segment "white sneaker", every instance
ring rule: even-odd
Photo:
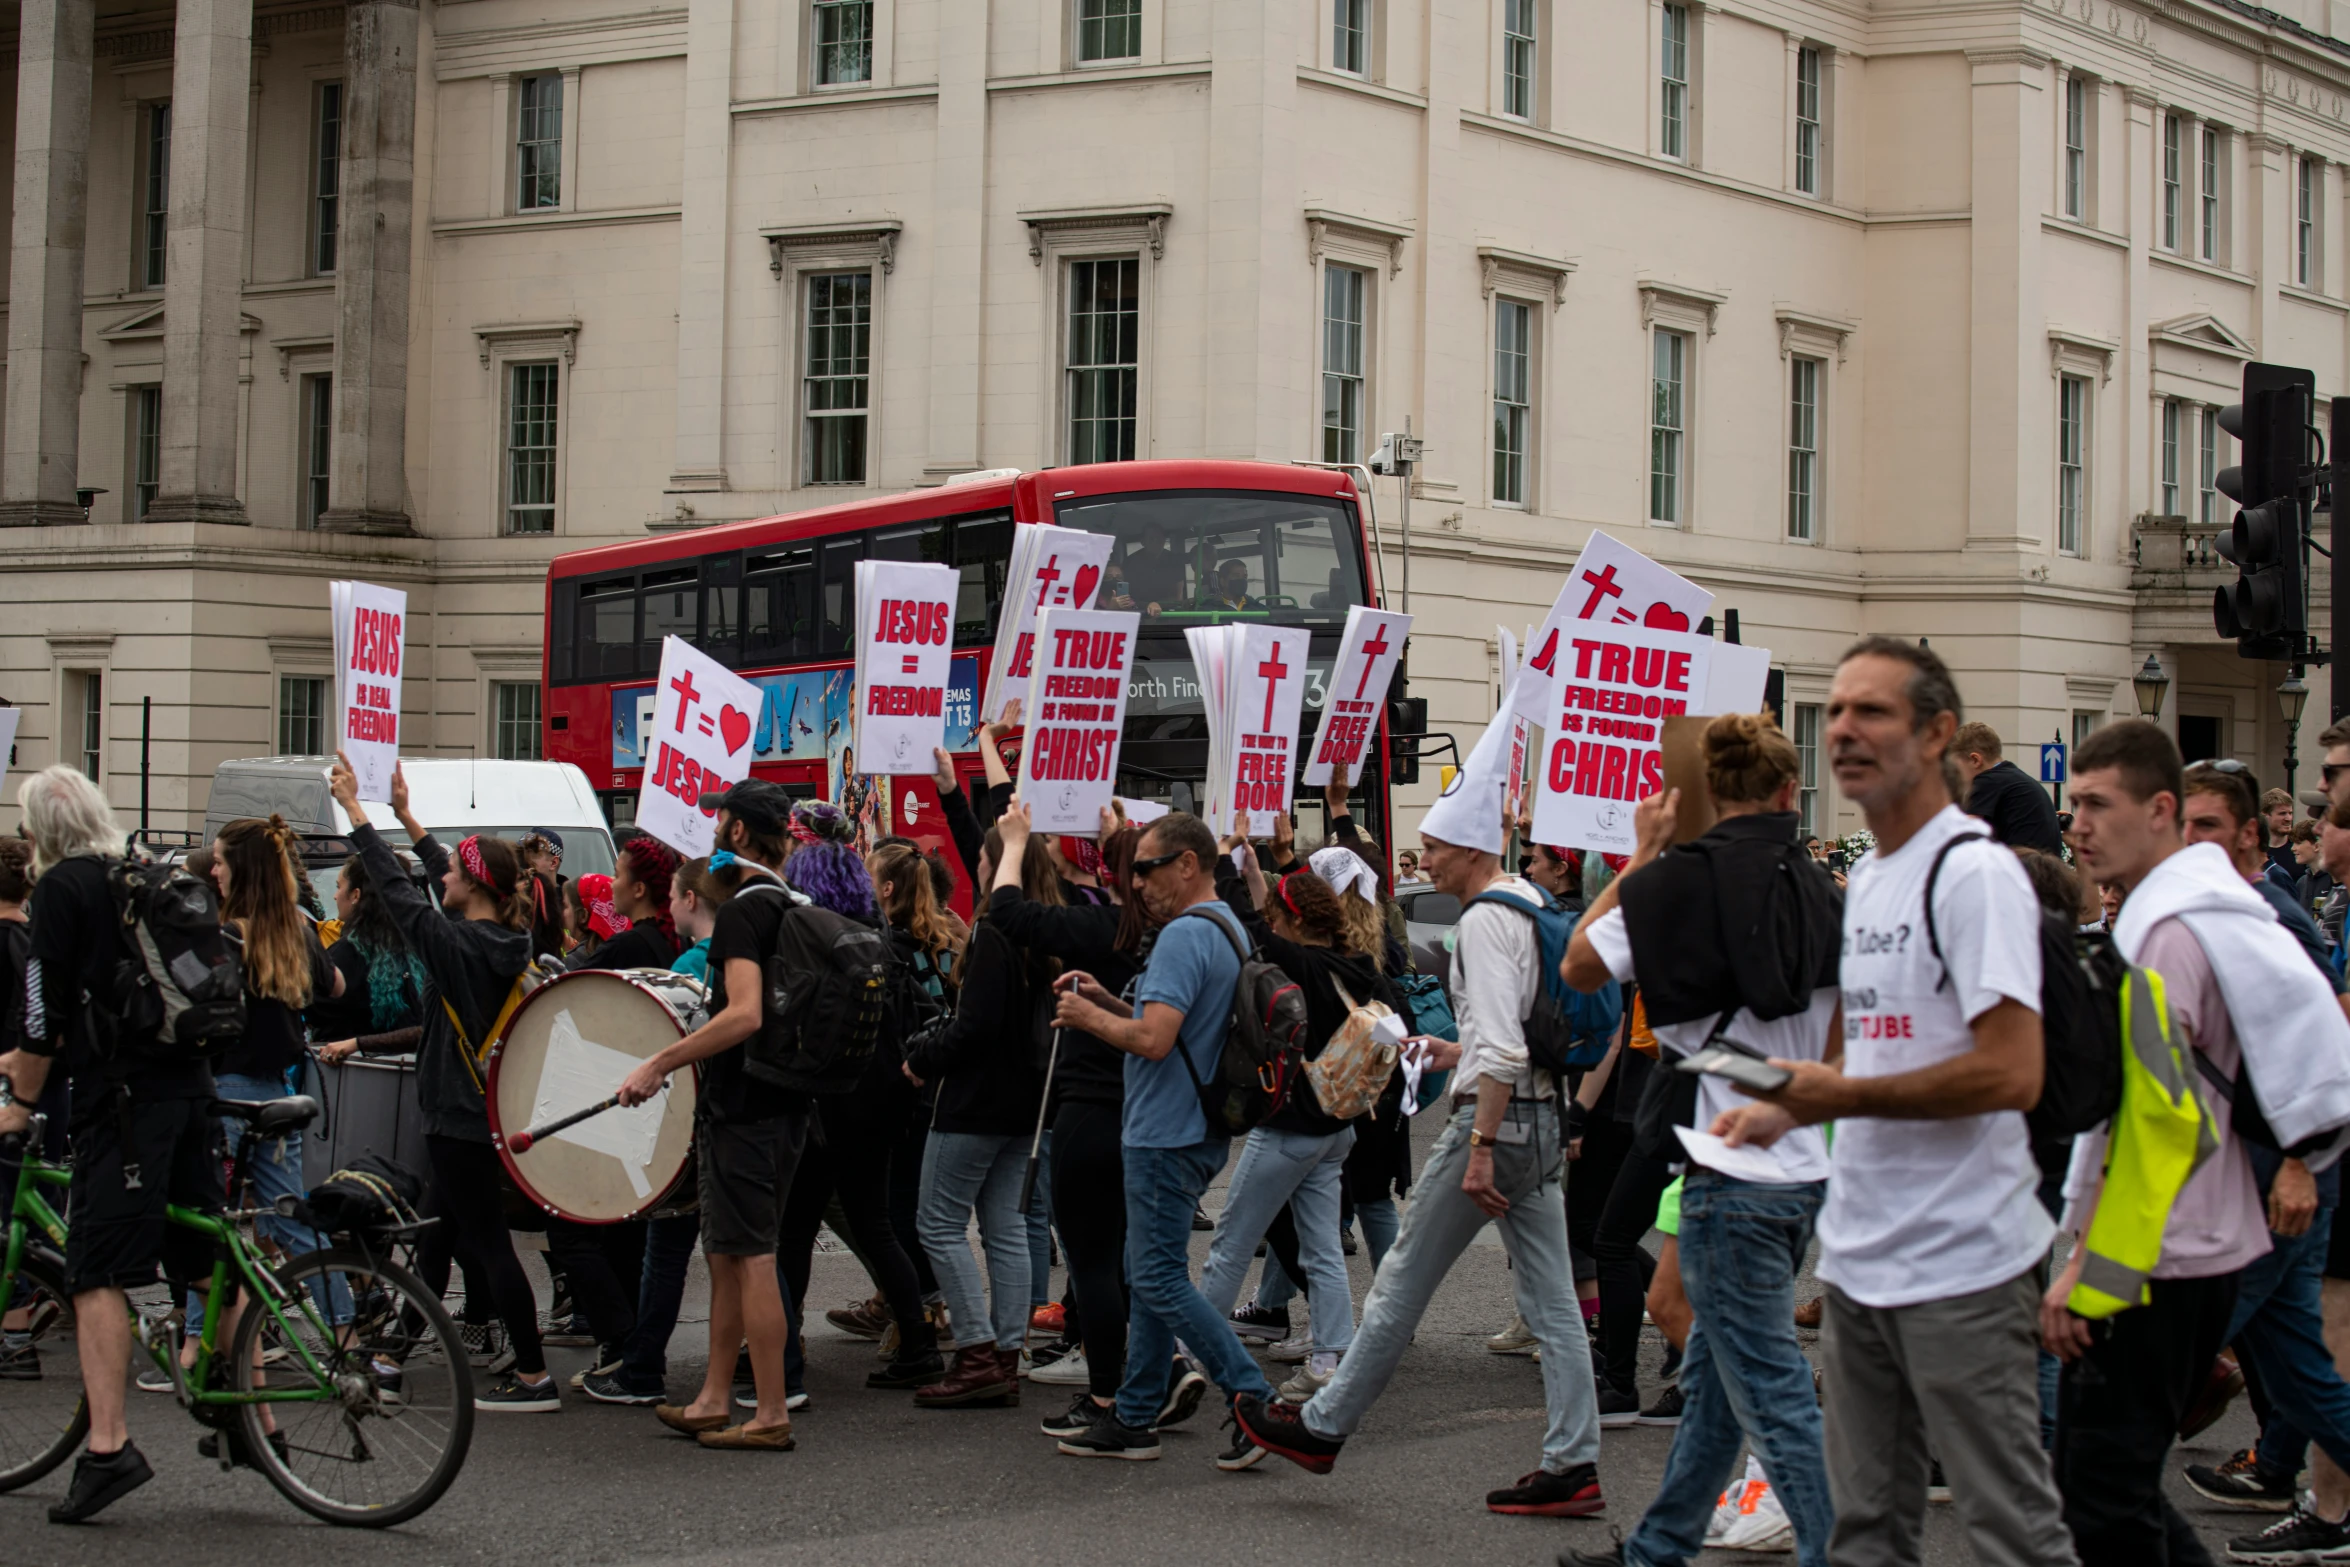
[[[1535,1349],[1538,1342],[1519,1314],[1514,1314],[1508,1327],[1486,1339],[1486,1348],[1494,1354],[1524,1354]]]
[[[1307,1363],[1300,1365],[1296,1373],[1277,1387],[1278,1397],[1291,1404],[1300,1405],[1307,1403],[1335,1377],[1335,1365],[1329,1371],[1315,1372],[1310,1359]]]
[[[1791,1523],[1767,1481],[1751,1480],[1742,1486],[1735,1518],[1718,1543],[1721,1548],[1761,1553],[1786,1553],[1794,1550],[1795,1538]]]
[[[1084,1351],[1081,1347],[1072,1350],[1067,1354],[1027,1372],[1029,1380],[1044,1385],[1085,1386],[1089,1384],[1090,1374]]]
[[[1262,1352],[1270,1359],[1278,1363],[1293,1364],[1304,1362],[1312,1352],[1313,1346],[1312,1335],[1309,1329],[1266,1347]]]
[[[1744,1482],[1738,1482],[1731,1488],[1720,1493],[1702,1540],[1703,1548],[1716,1548],[1722,1545],[1730,1528],[1739,1518],[1737,1498],[1744,1488]]]

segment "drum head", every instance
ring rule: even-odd
[[[690,985],[661,983],[670,977],[588,971],[562,976],[536,989],[515,1012],[492,1055],[488,1076],[488,1115],[503,1163],[526,1197],[550,1213],[584,1223],[611,1223],[633,1218],[654,1209],[677,1183],[690,1156],[697,1085],[693,1071],[674,1073],[664,1094],[636,1108],[614,1107],[537,1141],[519,1156],[506,1146],[509,1133],[542,1124],[609,1098],[632,1069],[684,1035],[695,999]]]

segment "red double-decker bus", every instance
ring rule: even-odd
[[[1119,794],[1187,810],[1204,797],[1207,739],[1200,690],[1182,630],[1193,625],[1256,619],[1310,630],[1305,732],[1314,733],[1349,606],[1376,602],[1355,484],[1342,471],[1256,462],[1142,461],[984,474],[912,493],[576,551],[551,562],[546,610],[545,756],[577,764],[594,782],[616,828],[633,823],[663,637],[682,637],[763,688],[753,774],[849,806],[868,831],[945,845],[938,796],[929,778],[867,779],[850,751],[855,562],[865,559],[945,563],[960,573],[946,742],[967,785],[982,775],[975,718],[1000,615],[1015,522],[1059,524],[1115,537],[1100,603],[1121,608],[1124,594],[1143,615],[1120,759]],[[1387,841],[1387,725],[1352,807],[1363,829]],[[1301,837],[1317,833],[1318,791],[1300,791]]]

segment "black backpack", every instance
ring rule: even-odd
[[[2039,913],[2042,968],[2041,1012],[2044,1043],[2044,1074],[2040,1097],[2025,1118],[2034,1156],[2044,1174],[2061,1174],[2068,1164],[2070,1140],[2109,1119],[2120,1105],[2123,1075],[2120,999],[2131,969],[2106,932],[2079,932],[2076,920],[2034,902]],[[1991,840],[1988,834],[1965,834],[1944,843],[1929,866],[1924,893],[1926,933],[1931,953],[1945,967],[1937,991],[1950,983],[1938,937],[1931,900],[1945,859],[1963,843]]]
[[[1288,1100],[1294,1075],[1301,1067],[1308,1020],[1303,991],[1283,970],[1243,943],[1228,921],[1197,907],[1184,913],[1204,916],[1231,944],[1241,963],[1214,1078],[1203,1082],[1179,1038],[1174,1050],[1194,1083],[1211,1135],[1241,1136],[1268,1118]]]
[[[196,1060],[243,1036],[247,1024],[240,944],[224,927],[214,885],[181,869],[144,858],[107,858],[102,861],[120,948],[101,993],[89,997],[100,1046],[118,1060],[130,1055],[146,1061]]]
[[[854,1090],[875,1053],[889,1009],[895,960],[886,930],[809,904],[787,908],[768,959],[761,1029],[745,1043],[744,1072],[758,1081],[790,1091],[814,1094],[843,1094]]]

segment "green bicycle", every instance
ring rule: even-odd
[[[181,1367],[181,1329],[172,1303],[134,1312],[132,1339],[170,1381],[180,1405],[213,1432],[199,1448],[229,1468],[239,1461],[257,1469],[294,1505],[329,1523],[370,1528],[397,1525],[431,1508],[454,1480],[469,1446],[474,1414],[472,1375],[459,1333],[436,1293],[377,1249],[412,1236],[414,1227],[370,1233],[269,1266],[239,1228],[254,1210],[208,1215],[171,1205],[166,1221],[209,1238],[217,1248],[193,1364]],[[75,1307],[65,1288],[63,1194],[70,1171],[39,1159],[30,1144],[23,1151],[0,1255],[0,1323],[30,1342],[0,1354],[0,1494],[31,1484],[61,1465],[83,1442],[90,1422],[75,1341]],[[219,1101],[214,1112],[244,1121],[228,1190],[241,1196],[255,1144],[308,1126],[319,1115],[316,1101],[299,1097],[256,1103]],[[231,1290],[243,1292],[231,1345],[216,1342]]]

